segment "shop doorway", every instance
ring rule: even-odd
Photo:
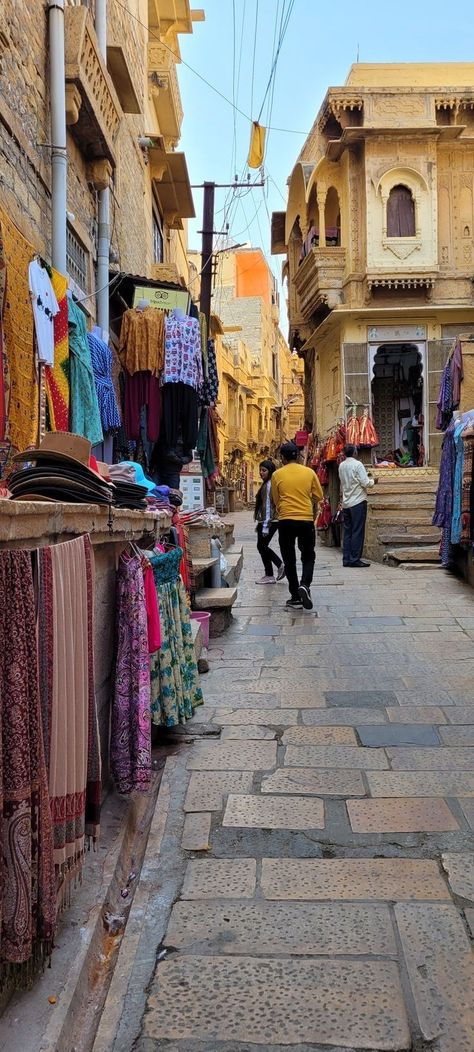
[[[388,457],[412,467],[421,466],[427,462],[425,415],[425,387],[426,381],[425,358],[425,345],[416,343],[385,343],[370,346],[371,405],[372,417],[380,439],[377,455],[378,460]]]

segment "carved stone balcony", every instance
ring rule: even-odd
[[[179,141],[183,116],[183,111],[176,69],[175,55],[164,44],[153,42],[148,44],[148,72],[151,93],[161,134],[165,140],[166,147],[175,147]]]
[[[105,158],[115,167],[115,153],[114,146],[122,114],[120,104],[109,73],[100,52],[93,24],[87,8],[83,6],[67,7],[65,9],[65,66],[67,122],[71,133],[86,159],[91,160]]]
[[[303,316],[307,322],[317,310],[324,306],[332,309],[342,303],[342,288],[346,262],[346,249],[339,247],[324,247],[320,248],[312,248],[296,272],[294,282]]]

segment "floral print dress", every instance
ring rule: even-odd
[[[186,599],[186,594],[179,572],[183,552],[179,547],[165,553],[153,555],[151,560],[159,603],[161,634],[161,649],[151,656],[151,707],[153,724],[171,727],[183,722],[192,717],[195,708],[204,703],[195,656],[190,617]]]

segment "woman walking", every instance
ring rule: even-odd
[[[271,497],[271,479],[276,466],[271,460],[264,460],[260,465],[259,472],[262,482],[256,497],[254,517],[257,523],[257,548],[264,566],[264,576],[255,583],[262,584],[270,584],[275,583],[273,565],[277,568],[276,581],[281,581],[285,575],[283,560],[269,547],[271,540],[278,528],[275,507]]]

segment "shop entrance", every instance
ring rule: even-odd
[[[416,343],[385,343],[370,347],[371,405],[372,417],[380,439],[377,455],[378,460],[388,457],[408,466],[421,466],[427,462],[425,431],[425,345]]]

